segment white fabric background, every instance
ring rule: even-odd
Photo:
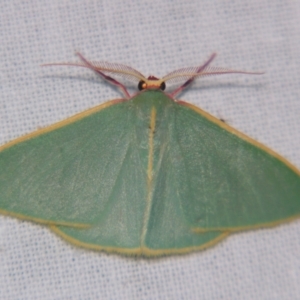
[[[66,0],[38,1],[2,0],[0,4],[0,144],[22,135],[51,124],[107,100],[120,97],[119,92],[99,80],[93,73],[81,68],[40,68],[40,63],[62,61],[75,61],[74,50],[80,50],[90,59],[124,63],[134,67],[146,75],[162,76],[173,69],[201,64],[212,52],[217,51],[218,56],[213,65],[248,70],[261,70],[267,73],[261,76],[232,75],[206,78],[200,81],[180,97],[199,106],[277,151],[300,168],[300,74],[300,2],[288,0],[226,1],[168,0],[130,0],[74,1]],[[157,259],[137,259],[88,251],[71,246],[42,226],[1,216],[0,221],[0,299],[231,299],[300,299],[300,220],[272,229],[235,234],[216,246],[205,251],[182,256],[173,256]]]

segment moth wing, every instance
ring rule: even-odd
[[[94,109],[89,113],[84,113],[38,132],[17,140],[1,148],[0,156],[0,211],[6,214],[51,225],[63,225],[75,227],[88,227],[109,215],[115,224],[123,217],[129,229],[133,227],[140,231],[145,203],[140,199],[145,199],[144,186],[147,178],[140,165],[139,157],[132,137],[134,133],[134,124],[132,116],[133,110],[129,109],[127,101],[115,104],[111,103]],[[129,177],[124,175],[129,164],[135,166]],[[131,199],[122,206],[118,204],[123,202],[125,197]],[[114,214],[110,214],[113,206],[118,206],[120,210],[113,209]],[[123,186],[128,186],[132,190],[125,190]]]
[[[177,107],[175,123],[175,137],[172,142],[180,151],[174,152],[183,167],[182,177],[179,183],[178,190],[180,194],[182,208],[187,220],[196,231],[217,230],[231,231],[275,225],[295,218],[300,216],[300,172],[283,158],[266,147],[240,133],[226,124],[193,106],[182,102]]]

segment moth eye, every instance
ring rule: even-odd
[[[166,86],[165,82],[162,82],[160,86],[161,91],[162,90],[165,90]]]
[[[141,80],[138,84],[138,88],[140,91],[146,88],[146,84],[145,81]]]

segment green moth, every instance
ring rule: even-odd
[[[173,98],[198,77],[215,74],[246,73],[232,70],[209,67],[216,54],[200,67],[181,69],[170,73],[160,80],[152,76],[147,78],[132,68],[122,65],[103,62],[90,62],[78,53],[81,63],[61,63],[57,65],[71,65],[90,68],[110,83],[121,89],[126,98],[110,101],[46,128],[14,140],[0,148],[0,213],[46,225],[63,238],[76,245],[91,249],[133,255],[154,256],[185,253],[212,246],[234,232],[244,230],[273,226],[300,217],[300,172],[286,160],[271,150],[196,107],[183,101],[178,101]],[[115,79],[112,74],[137,81],[140,91],[131,97],[125,86]],[[176,82],[182,80],[182,84],[170,93],[163,92],[166,82]]]

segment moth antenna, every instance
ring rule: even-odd
[[[100,71],[100,69],[96,67],[86,59],[84,57],[81,53],[77,52],[76,54],[80,59],[86,66],[94,71],[98,74],[104,79],[113,85],[117,86],[125,95],[126,99],[128,99],[130,98],[130,94],[128,92],[126,88],[123,84],[111,77],[107,75]]]
[[[196,76],[193,76],[190,78],[183,84],[176,89],[170,94],[172,98],[173,97],[174,97],[183,90],[189,85],[193,82]],[[200,73],[202,71],[213,61],[217,54],[215,53],[213,53],[207,61],[201,66],[196,70],[196,74]]]
[[[111,84],[118,87],[122,92],[125,96],[126,99],[129,99],[131,97],[126,88],[122,83],[110,76],[104,73],[118,74],[122,76],[131,80],[133,79],[136,81],[143,81],[147,79],[140,73],[134,69],[128,66],[124,65],[105,62],[95,62],[87,60],[80,52],[76,52],[76,54],[82,62],[73,62],[75,63],[70,62],[54,63],[43,64],[42,66],[71,66],[84,67],[92,70],[102,77],[103,79],[107,81]]]
[[[187,68],[176,70],[166,75],[162,80],[165,81],[173,81],[179,78],[187,78],[187,80],[170,94],[173,98],[193,82],[197,77],[204,76],[218,75],[229,74],[239,74],[260,75],[265,73],[263,72],[253,72],[234,70],[224,68],[214,67],[209,67],[210,64],[216,56],[216,53],[213,53],[207,61],[202,65],[198,67],[191,68]]]

